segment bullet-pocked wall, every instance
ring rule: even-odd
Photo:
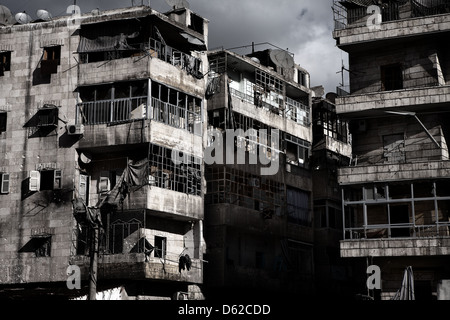
[[[8,188],[3,189],[0,195],[1,226],[0,251],[1,271],[0,282],[6,284],[36,282],[62,281],[66,279],[66,270],[72,247],[72,231],[74,224],[71,208],[71,202],[75,170],[74,166],[75,156],[71,147],[76,141],[67,134],[65,126],[75,118],[76,96],[74,92],[77,82],[77,63],[72,54],[78,47],[78,37],[73,35],[76,29],[68,26],[65,20],[56,20],[52,22],[4,27],[0,28],[0,47],[2,52],[9,52],[9,62],[8,71],[3,72],[0,78],[0,110],[4,111],[6,123],[0,142],[2,153],[0,164],[3,180],[6,173],[9,179]]]

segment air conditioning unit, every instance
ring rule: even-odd
[[[67,134],[70,135],[82,135],[84,132],[84,125],[80,124],[71,124],[67,125]]]

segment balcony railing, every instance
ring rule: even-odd
[[[399,238],[410,238],[414,239],[421,238],[431,238],[445,236],[450,236],[450,222],[442,222],[432,225],[415,225],[411,223],[399,224],[374,225],[362,227],[345,228],[345,240],[375,239],[383,239],[390,238],[394,239]],[[395,235],[397,231],[397,235]]]
[[[430,16],[439,14],[450,13],[450,3],[446,0],[409,0],[402,4],[390,1],[380,5],[383,22],[393,21],[410,18]],[[333,5],[333,9],[335,25],[335,30],[345,29],[350,26],[365,25],[372,13],[368,13],[368,7],[360,5],[354,1],[341,1],[336,0]]]
[[[277,104],[271,104],[264,101],[260,99],[256,99],[255,97],[242,92],[237,90],[233,88],[230,88],[230,92],[232,96],[236,97],[246,102],[262,108],[267,110],[282,117],[284,117],[294,121],[305,126],[310,126],[309,113],[310,115],[309,107],[300,102],[294,100],[290,98],[286,97],[284,112],[283,109],[283,105]]]
[[[150,51],[150,55],[173,65],[179,67],[195,77],[199,78],[203,78],[203,74],[201,72],[201,60],[194,57],[190,55],[177,50],[157,40],[151,38],[149,42]]]
[[[77,104],[77,123],[88,125],[113,124],[118,124],[140,119],[150,119],[155,121],[164,123],[170,126],[185,130],[200,136],[202,131],[201,124],[201,110],[192,110],[186,106],[178,106],[164,102],[155,98],[151,98],[151,105],[148,105],[148,98],[146,97],[140,97],[89,102],[85,102]]]

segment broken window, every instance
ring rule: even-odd
[[[4,73],[8,71],[10,71],[11,63],[11,52],[7,51],[5,52],[0,52],[0,76],[4,76]]]
[[[62,188],[62,170],[50,170],[46,170],[36,171],[30,171],[28,190],[31,191],[56,190]]]
[[[387,163],[403,163],[406,161],[405,144],[405,139],[404,134],[395,134],[393,135],[387,135],[383,136],[384,151],[383,155]]]
[[[310,194],[301,190],[292,188],[287,188],[287,207],[288,221],[292,223],[298,224],[304,226],[308,226],[308,227],[312,225],[312,217],[310,209]]]
[[[50,257],[51,255],[51,236],[47,236],[43,237],[36,238],[37,240],[36,242],[37,248],[35,252],[36,257]]]
[[[191,23],[189,26],[189,28],[202,34],[204,33],[204,19],[196,14],[192,12],[191,13],[190,15],[191,19]]]
[[[382,91],[386,91],[399,90],[403,89],[403,73],[401,64],[392,64],[390,65],[381,66],[381,79]]]
[[[47,234],[48,233],[45,233],[41,234],[33,235],[29,241],[19,250],[19,253],[34,253],[36,258],[37,257],[50,257],[51,255],[51,239],[52,239],[51,235]]]
[[[135,219],[131,219],[129,222],[125,222],[118,220],[112,223],[110,227],[109,242],[109,249],[110,253],[115,254],[129,253],[134,246],[139,240],[139,235],[136,231],[142,228],[142,224],[139,220]]]
[[[308,142],[294,136],[287,134],[285,135],[286,147],[286,162],[294,165],[303,167],[307,167],[309,158],[310,149],[310,145]]]
[[[5,132],[6,132],[7,126],[7,113],[5,112],[0,112],[0,133]]]
[[[297,122],[306,126],[309,126],[310,122],[310,108],[306,105],[308,104],[301,101],[299,101],[295,100],[288,97],[286,97],[286,109],[285,113],[287,118]]]
[[[216,204],[227,203],[258,211],[265,219],[269,219],[276,215],[280,216],[285,205],[285,192],[284,184],[263,177],[255,176],[245,172],[234,169],[226,169],[222,167],[214,168],[209,167],[206,175],[207,185],[206,204]]]
[[[199,196],[201,196],[201,159],[191,155],[183,154],[183,163],[177,165],[172,159],[172,150],[167,148],[162,147],[155,145],[151,145],[151,153],[149,161],[150,173],[149,180],[149,184],[161,188],[167,189],[178,192]]]
[[[48,75],[57,73],[57,68],[60,64],[61,54],[61,46],[53,46],[51,47],[45,47],[43,53],[43,55],[41,61],[41,74],[44,75]]]
[[[8,194],[10,191],[10,174],[6,173],[0,173],[0,194]]]

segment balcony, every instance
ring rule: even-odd
[[[230,92],[232,96],[240,99],[244,102],[247,102],[265,110],[272,113],[302,125],[309,128],[311,124],[310,119],[310,108],[304,104],[300,102],[287,97],[283,107],[283,104],[271,102],[271,103],[264,101],[268,99],[258,99],[254,97],[239,91],[233,88],[230,88]]]
[[[360,43],[384,39],[390,39],[398,41],[403,37],[413,36],[426,33],[428,34],[450,30],[450,4],[444,0],[425,1],[421,0],[411,0],[403,4],[393,2],[385,3],[381,7],[382,22],[379,29],[372,30],[368,28],[368,21],[373,12],[368,13],[368,7],[357,4],[352,1],[334,1],[333,9],[335,24],[335,30],[332,36],[338,40],[338,45],[342,47],[356,43]]]
[[[199,284],[203,283],[203,278],[202,274],[203,266],[203,262],[198,259],[191,259],[192,265],[190,270],[181,272],[179,270],[178,259],[172,260],[150,257],[146,260],[145,253],[129,253],[131,254],[103,255],[99,258],[98,276],[99,280],[125,279],[133,280],[157,280],[181,282],[194,283]],[[89,256],[75,256],[71,258],[71,263],[81,267],[82,280],[88,280],[89,270]]]
[[[198,136],[202,136],[202,125],[201,110],[199,106],[191,105],[174,105],[160,100],[156,98],[151,98],[151,105],[148,105],[148,96],[141,96],[141,97],[84,102],[77,105],[77,114],[76,123],[87,125],[104,125],[113,126],[125,123],[135,122],[138,120],[151,120],[189,132]]]
[[[341,241],[340,246],[341,257],[346,258],[354,258],[358,257],[362,258],[371,257],[401,257],[424,256],[443,256],[450,255],[450,237],[441,237],[443,238],[427,239],[381,239],[363,240]]]
[[[397,163],[381,165],[371,165],[351,167],[347,167],[339,169],[338,178],[338,182],[342,185],[360,184],[377,182],[404,181],[415,179],[442,179],[450,176],[450,161],[427,161],[429,162],[406,163]]]
[[[113,81],[118,81],[149,78],[153,69],[148,63],[157,63],[151,59],[156,59],[175,67],[171,72],[178,70],[191,75],[197,80],[202,79],[203,75],[201,71],[202,64],[201,60],[162,43],[154,39],[149,39],[148,43],[135,44],[133,50],[123,51],[104,51],[85,53],[80,53],[82,62],[79,66],[79,85],[88,85],[106,83]],[[157,74],[161,73],[158,70]],[[146,58],[150,58],[150,61]]]
[[[396,21],[404,19],[416,18],[432,16],[450,13],[450,4],[445,0],[434,0],[430,1],[418,0],[409,0],[402,4],[397,2],[385,1],[380,7],[383,22]],[[350,0],[338,1],[335,0],[333,4],[333,9],[335,24],[335,30],[340,30],[351,27],[357,26],[366,25],[368,18],[372,15],[372,11],[368,12],[368,6],[370,5],[363,4],[359,1],[348,1]]]
[[[417,88],[411,88],[400,90],[369,93],[339,97],[336,100],[336,110],[338,114],[346,114],[346,116],[350,116],[354,113],[358,113],[359,117],[363,111],[365,115],[371,115],[375,111],[382,112],[391,108],[405,108],[412,107],[429,108],[430,106],[443,105],[450,102],[450,86],[446,85],[447,86],[437,86]]]

